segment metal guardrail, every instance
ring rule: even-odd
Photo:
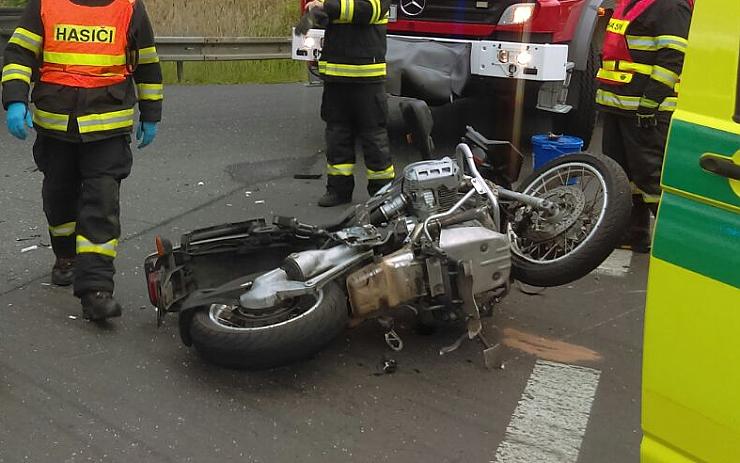
[[[155,41],[160,59],[162,61],[176,62],[178,82],[182,80],[184,73],[184,61],[231,61],[285,59],[291,59],[291,39],[286,37],[272,38],[221,37],[157,37]],[[2,58],[2,53],[9,38],[20,19],[23,9],[13,8],[0,8],[0,62]]]

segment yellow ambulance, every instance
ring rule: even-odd
[[[642,401],[641,463],[740,462],[740,82],[740,0],[696,0],[684,70],[681,79],[678,106],[671,125],[662,179],[663,193],[654,234],[649,276],[645,320]]]

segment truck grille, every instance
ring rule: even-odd
[[[410,16],[404,13],[401,4],[406,5],[410,0],[395,1],[391,2],[397,5],[398,19],[409,20],[436,21],[463,23],[497,24],[504,10],[510,5],[517,2],[515,0],[426,0],[424,10],[416,16]],[[416,0],[416,4],[424,4],[423,0]]]

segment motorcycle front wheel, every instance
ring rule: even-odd
[[[260,369],[282,366],[312,356],[341,333],[348,323],[349,315],[346,296],[337,282],[329,282],[315,294],[297,297],[270,309],[255,311],[236,305],[214,304],[197,311],[191,318],[190,333],[193,345],[210,362],[231,368]]]
[[[631,196],[629,182],[623,169],[613,160],[605,156],[587,153],[577,153],[557,158],[531,174],[519,187],[519,191],[525,194],[550,200],[558,206],[557,213],[550,215],[520,208],[520,220],[509,224],[509,231],[512,247],[512,272],[516,279],[530,285],[545,287],[563,285],[583,277],[599,266],[617,246],[629,224],[631,209]]]

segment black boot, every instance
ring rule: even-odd
[[[105,291],[94,291],[83,294],[81,298],[82,309],[84,318],[95,321],[121,316],[121,306],[113,297],[112,293]]]
[[[327,189],[324,195],[319,199],[318,204],[321,207],[332,207],[344,204],[352,203],[352,198],[351,194],[341,194],[336,191],[332,189]]]
[[[630,226],[625,235],[620,246],[623,249],[628,249],[638,253],[649,253],[651,246],[651,233],[650,229],[651,211],[650,206],[642,201],[641,196],[633,195],[633,206],[631,216]]]
[[[75,257],[58,257],[52,269],[51,278],[52,284],[60,286],[68,286],[72,284],[74,280],[74,275]]]

